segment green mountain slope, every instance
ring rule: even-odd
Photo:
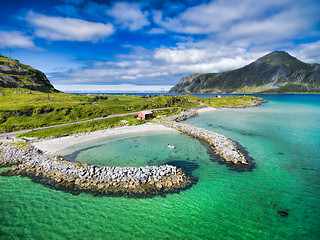
[[[295,58],[283,51],[274,51],[246,66],[235,70],[219,73],[194,74],[181,79],[174,87],[170,89],[169,93],[272,93],[283,93],[318,92],[320,91],[320,64],[307,64]]]
[[[56,91],[47,78],[44,73],[33,68],[27,65],[22,64],[17,60],[11,59],[0,55],[0,87],[11,88],[26,88],[32,90],[36,90],[44,92],[51,91]]]

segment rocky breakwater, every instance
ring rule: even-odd
[[[114,167],[87,165],[70,161],[61,157],[43,153],[39,150],[32,147],[22,150],[17,147],[2,144],[0,148],[0,156],[2,166],[7,165],[19,164],[0,174],[7,176],[18,175],[30,177],[35,181],[59,189],[63,189],[75,193],[87,192],[99,195],[106,195],[119,196],[124,195],[138,197],[145,197],[176,192],[186,189],[192,186],[196,181],[192,176],[188,176],[182,169],[170,165],[137,167]],[[20,162],[16,159],[24,159]]]
[[[38,149],[34,148],[27,147],[23,148],[15,147],[13,145],[0,142],[0,167],[4,167],[8,166],[21,164],[31,160],[33,157],[37,156],[40,152]]]
[[[179,123],[166,121],[158,121],[165,126],[176,129],[182,132],[201,140],[205,141],[215,153],[217,155],[223,160],[234,164],[247,165],[248,161],[244,155],[238,148],[236,143],[230,139],[220,134],[201,128],[196,127],[186,124]]]

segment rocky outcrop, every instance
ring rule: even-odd
[[[41,153],[38,149],[34,148],[27,147],[23,148],[15,147],[9,144],[5,144],[0,142],[0,167],[4,167],[14,165],[21,164],[31,160],[33,158]]]
[[[45,75],[45,74],[40,71],[33,68],[27,65],[22,64],[17,60],[11,59],[0,55],[0,87],[13,88],[26,88],[32,90],[44,91],[45,92],[52,91],[56,91]]]
[[[184,111],[179,114],[167,116],[162,118],[165,120],[178,122],[183,121],[189,118],[196,116],[199,113],[196,110],[192,109],[188,111]]]
[[[180,131],[196,138],[204,141],[207,143],[217,156],[221,157],[224,161],[229,162],[234,164],[247,165],[248,161],[244,155],[238,148],[236,143],[228,138],[220,134],[200,128],[196,127],[186,124],[179,123],[166,121],[158,121],[165,126],[176,129]]]
[[[64,158],[44,153],[37,149],[30,147],[23,149],[6,144],[0,145],[0,167],[10,165],[19,164],[1,174],[6,176],[17,175],[27,176],[37,181],[60,189],[66,189],[73,192],[89,192],[94,194],[111,195],[124,195],[142,197],[151,196],[176,192],[191,187],[197,180],[191,176],[188,176],[184,171],[172,165],[136,167],[113,167],[88,165],[72,162]]]

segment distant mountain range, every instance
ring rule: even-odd
[[[174,87],[170,89],[169,93],[299,93],[320,92],[320,64],[308,64],[301,61],[283,51],[275,51],[262,57],[248,65],[235,70],[219,73],[196,73],[181,79]]]
[[[0,87],[11,88],[17,88],[17,87],[30,89],[31,90],[36,90],[44,92],[52,91],[56,91],[45,75],[45,74],[40,71],[33,68],[27,65],[22,64],[17,60],[5,57],[0,54]]]

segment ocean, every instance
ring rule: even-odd
[[[186,171],[198,178],[198,183],[191,188],[180,193],[150,198],[105,197],[96,197],[90,194],[73,195],[32,182],[29,178],[16,177],[0,177],[0,239],[309,239],[320,239],[320,95],[262,95],[268,102],[256,108],[218,110],[202,113],[195,117],[187,120],[186,123],[220,133],[236,141],[243,146],[253,160],[253,167],[245,170],[221,163],[202,142],[178,132],[147,133],[96,141],[60,153],[83,163],[113,166],[129,166],[158,165],[169,163],[184,167]],[[167,143],[175,146],[174,150],[167,148]]]

